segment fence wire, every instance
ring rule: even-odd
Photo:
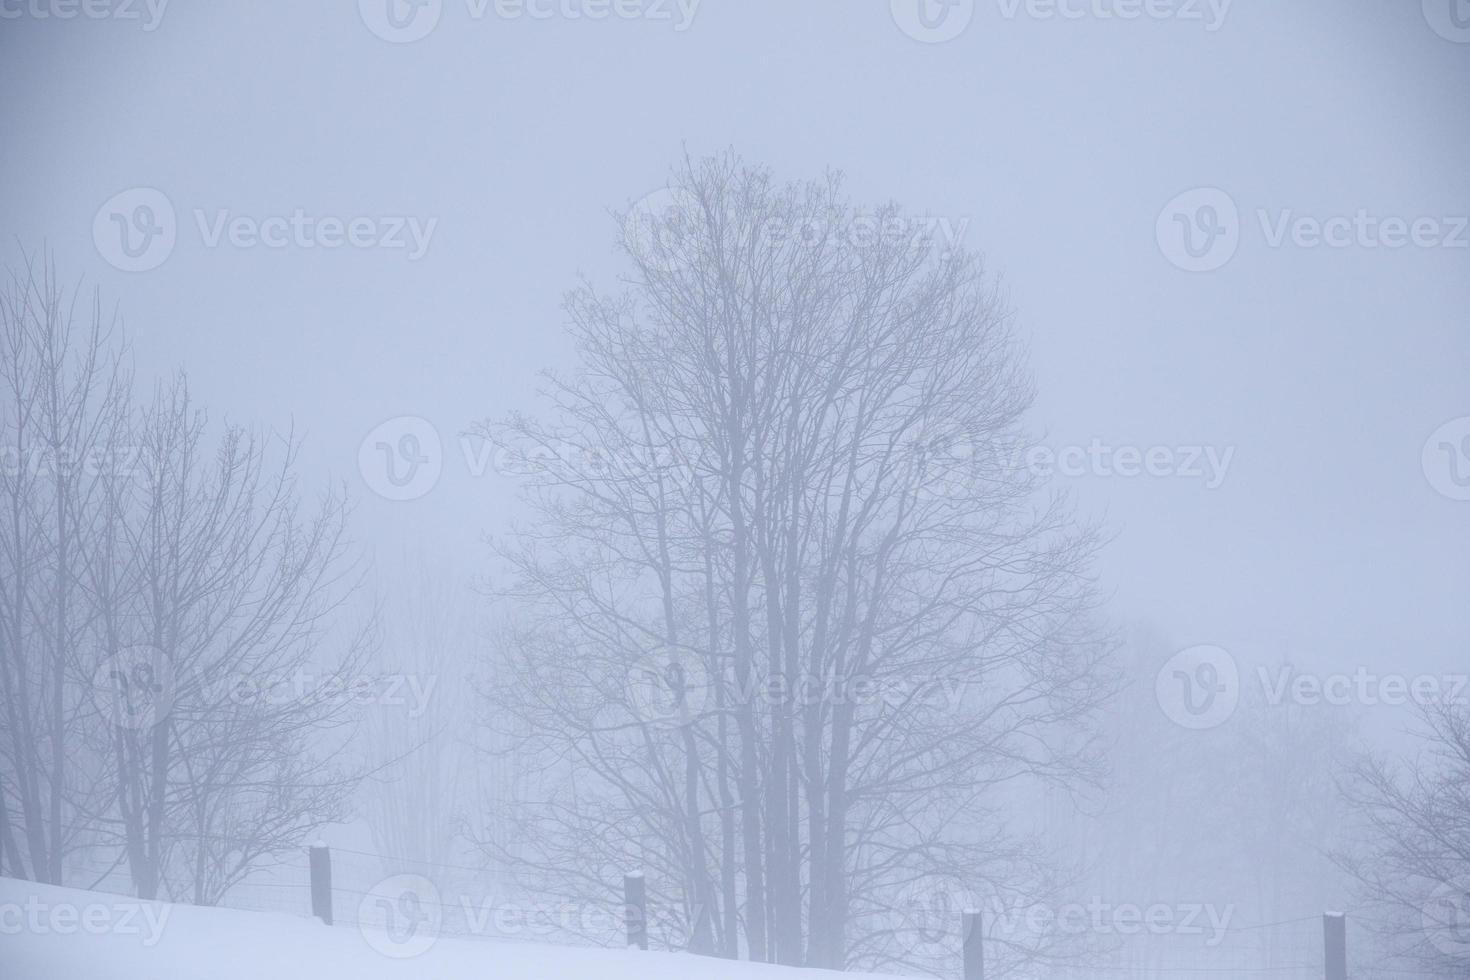
[[[615,883],[609,883],[607,902],[550,898],[518,889],[510,877],[488,867],[387,855],[358,849],[330,847],[330,906],[333,925],[358,929],[370,944],[391,952],[431,937],[621,948],[626,942],[625,906],[616,898]],[[1266,923],[1231,923],[1221,937],[1143,934],[1127,937],[1074,962],[1038,966],[1007,974],[1015,980],[1168,980],[1174,978],[1321,980],[1325,974],[1323,915],[1315,914]],[[215,905],[241,911],[314,917],[309,849],[284,854],[230,887]],[[1350,980],[1442,980],[1443,976],[1373,962],[1373,921],[1346,913],[1348,959]],[[129,895],[134,886],[125,860],[82,853],[67,863],[72,880],[92,890]],[[645,912],[651,922],[657,920],[657,909]],[[186,903],[190,896],[165,896]],[[957,950],[953,976],[959,975]]]

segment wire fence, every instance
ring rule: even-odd
[[[281,855],[231,886],[215,904],[230,909],[320,918],[331,925],[353,928],[386,956],[407,957],[424,951],[439,938],[610,947],[633,945],[680,948],[682,917],[646,906],[640,875],[625,878],[621,895],[615,882],[607,882],[605,900],[548,897],[518,888],[511,876],[483,866],[402,857],[343,847],[315,847]],[[1342,973],[1333,975],[1331,927],[1322,913],[1263,923],[1230,922],[1216,935],[1157,933],[1138,921],[1132,933],[1067,962],[1053,962],[1006,974],[1019,980],[1169,980],[1173,978],[1267,978],[1281,980],[1441,980],[1446,974],[1418,972],[1374,960],[1374,922],[1349,912],[1341,920]],[[983,947],[1006,942],[1001,923],[978,913],[979,928],[972,927],[968,913],[964,926],[955,921],[953,976],[982,980],[985,960],[999,966]],[[128,893],[134,890],[126,861],[82,857],[68,864],[75,881],[93,890]],[[972,939],[982,945],[969,956]]]
[[[1049,980],[1163,980],[1194,977],[1246,980],[1255,976],[1275,980],[1334,980],[1327,961],[1331,927],[1325,914],[1316,914],[1263,923],[1231,923],[1219,937],[1140,935],[1113,950],[1088,957],[1085,963],[1061,966],[1046,974]],[[1343,976],[1358,980],[1426,980],[1432,975],[1400,970],[1373,963],[1374,938],[1367,922],[1350,914],[1342,915],[1342,950],[1348,967]]]

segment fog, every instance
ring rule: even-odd
[[[624,946],[624,871],[646,873],[650,903],[679,910],[643,938],[656,949],[882,973],[967,976],[960,907],[984,908],[988,976],[1329,975],[1321,913],[1347,910],[1350,976],[1468,976],[1470,843],[1464,820],[1470,570],[1470,128],[1470,8],[1464,3],[1196,0],[391,0],[213,5],[117,0],[0,0],[0,227],[5,276],[4,685],[0,692],[0,874],[17,909],[42,885],[178,903],[318,914],[253,895],[308,900],[306,847],[330,846],[338,888],[374,896],[386,875],[420,874],[450,901],[449,865],[515,901],[616,909],[606,923],[537,934],[551,945]],[[215,724],[187,691],[301,673],[399,683],[351,703],[296,690],[250,764],[215,761],[211,779],[293,787],[296,802],[250,819],[252,846],[204,876],[196,842],[232,799],[203,801],[195,768],[261,719]],[[947,725],[843,720],[841,676],[870,647],[898,659],[875,703],[939,697]],[[26,975],[165,973],[164,962],[23,927]],[[37,442],[59,455],[126,449],[153,492],[34,477]],[[120,655],[169,673],[145,722],[105,724],[119,692],[95,688]],[[1155,948],[1108,920],[1122,902],[1207,924]],[[117,320],[96,348],[128,398],[78,397],[87,326]],[[602,675],[632,678],[624,707],[655,738],[608,746]],[[114,601],[133,582],[223,582],[186,609]],[[1005,924],[1004,909],[1104,905],[1078,933]],[[831,826],[846,737],[878,754],[853,769],[853,799],[884,801]],[[675,667],[702,696],[649,724]],[[931,454],[912,472],[875,454],[883,435]],[[820,679],[814,713],[759,688]],[[891,573],[880,520],[916,535]],[[394,944],[356,971],[428,965]],[[457,911],[434,929],[468,943],[488,931]],[[279,574],[285,554],[321,576],[321,588]],[[933,820],[903,838],[884,806]],[[184,918],[150,949],[196,938]]]

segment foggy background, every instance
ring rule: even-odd
[[[1035,421],[1048,445],[1235,446],[1224,483],[1209,491],[1200,478],[1072,477],[1080,503],[1120,531],[1101,564],[1119,614],[1153,620],[1177,642],[1257,642],[1330,664],[1447,666],[1464,648],[1470,521],[1424,479],[1419,450],[1432,431],[1466,411],[1470,250],[1269,247],[1254,214],[1444,216],[1470,214],[1467,48],[1436,35],[1414,3],[1234,3],[1215,32],[1204,21],[1006,18],[998,2],[980,3],[961,37],[932,45],[903,34],[883,4],[704,1],[684,32],[672,20],[473,19],[462,2],[446,2],[437,28],[417,43],[388,43],[372,33],[353,4],[168,5],[153,32],[141,20],[0,21],[5,112],[0,222],[10,242],[48,243],[66,276],[83,275],[121,308],[142,376],[183,364],[217,413],[307,432],[306,462],[350,483],[360,503],[357,534],[383,558],[413,550],[470,574],[484,570],[479,532],[501,530],[513,512],[513,480],[469,474],[456,437],[473,420],[532,405],[536,370],[566,365],[559,297],[579,273],[606,284],[618,273],[610,214],[662,185],[677,158],[732,148],[789,179],[841,168],[853,197],[968,222],[964,239],[998,272],[1029,343],[1040,396]],[[205,247],[192,211],[209,214],[411,215],[439,221],[422,259],[398,250]],[[1208,274],[1181,272],[1159,253],[1154,219],[1175,194],[1203,185],[1226,189],[1245,215],[1242,245],[1227,266]],[[114,193],[138,186],[162,189],[179,213],[179,243],[158,269],[125,275],[101,259],[91,239],[93,215]],[[429,419],[448,449],[437,486],[414,501],[382,501],[357,472],[358,445],[377,424],[400,415]]]
[[[480,614],[470,583],[496,570],[482,539],[523,517],[516,484],[467,431],[479,421],[537,409],[537,371],[572,367],[561,297],[583,277],[609,288],[630,271],[614,250],[619,214],[662,187],[680,161],[732,150],[786,181],[842,170],[850,198],[933,216],[987,258],[1027,348],[1039,397],[1029,419],[1044,446],[1197,449],[1202,472],[1126,476],[1089,466],[1055,481],[1114,535],[1097,560],[1107,618],[1164,651],[1217,643],[1246,664],[1287,662],[1321,672],[1463,672],[1470,624],[1470,328],[1470,126],[1470,29],[1455,26],[1453,0],[1244,0],[1186,5],[1191,15],[1121,19],[1101,0],[1062,3],[956,0],[942,42],[881,0],[646,0],[640,16],[569,17],[561,0],[511,18],[455,0],[429,4],[419,40],[398,40],[373,1],[136,6],[136,16],[37,16],[34,0],[0,0],[0,254],[11,264],[44,245],[66,282],[82,281],[118,309],[142,381],[182,366],[214,418],[303,433],[302,486],[342,480],[356,503],[350,534],[370,552],[377,593],[409,592],[426,567],[464,592],[466,616]],[[403,218],[428,232],[421,256],[406,248],[211,245],[199,222],[293,214]],[[1449,241],[1394,248],[1272,240],[1281,220],[1358,215],[1435,220]],[[129,272],[105,234],[110,201],[130,212],[140,188],[158,191],[173,209],[176,241],[151,269]],[[1168,233],[1177,201],[1197,220],[1199,202],[1233,204],[1238,242],[1193,272]],[[426,431],[406,418],[426,420],[440,445],[419,439],[438,474],[396,500],[372,444]],[[1364,712],[1379,746],[1398,745],[1401,711]]]

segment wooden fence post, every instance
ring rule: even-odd
[[[984,971],[982,913],[977,909],[967,909],[962,913],[963,973],[964,980],[984,980]]]
[[[321,842],[309,848],[311,901],[313,914],[329,926],[333,924],[333,910],[330,849]]]
[[[627,934],[627,946],[648,950],[645,882],[641,872],[635,871],[625,875],[624,882],[625,917]]]
[[[1325,980],[1347,980],[1345,913],[1327,912],[1323,918],[1324,942],[1324,964]]]

